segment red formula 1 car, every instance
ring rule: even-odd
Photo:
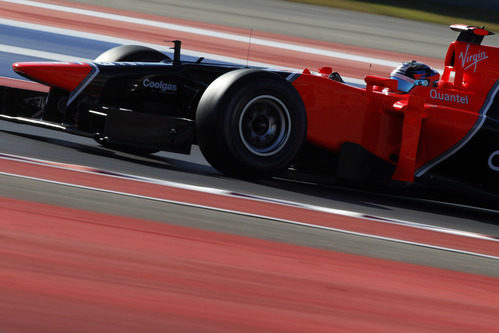
[[[450,28],[460,33],[458,37],[448,48],[442,76],[421,63],[407,62],[393,72],[390,78],[366,76],[366,88],[359,88],[343,83],[340,76],[328,68],[321,68],[318,73],[294,73],[265,69],[207,63],[201,58],[194,62],[180,61],[180,42],[175,42],[173,59],[158,51],[140,46],[121,46],[107,51],[93,62],[85,63],[38,62],[13,64],[13,69],[23,76],[51,87],[48,94],[5,87],[1,89],[3,104],[0,111],[2,119],[38,125],[92,137],[105,146],[149,154],[161,150],[189,153],[192,144],[198,144],[204,156],[219,171],[232,176],[252,178],[271,176],[289,167],[311,169],[327,161],[321,170],[339,179],[372,183],[421,183],[447,179],[457,184],[468,185],[495,194],[499,193],[499,49],[481,44],[484,36],[493,34],[481,27],[454,25]]]

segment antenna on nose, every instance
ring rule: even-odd
[[[251,47],[252,35],[253,29],[250,29],[249,39],[248,43],[247,60],[246,68],[247,67],[249,67],[250,48]]]

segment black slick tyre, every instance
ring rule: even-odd
[[[201,97],[196,114],[196,134],[199,147],[204,156],[211,165],[226,175],[252,179],[273,176],[289,166],[305,141],[307,123],[304,105],[296,89],[287,81],[276,73],[253,69],[240,69],[226,73],[212,82]]]

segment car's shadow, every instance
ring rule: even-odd
[[[121,161],[140,164],[149,167],[161,169],[175,170],[180,172],[193,173],[205,175],[212,175],[219,174],[216,170],[209,166],[173,158],[160,156],[154,154],[148,155],[135,154],[109,149],[97,144],[93,145],[82,144],[58,138],[54,138],[33,134],[28,134],[5,130],[0,130],[1,132],[16,136],[64,147],[70,148],[82,153],[100,157],[110,158]]]
[[[395,208],[406,210],[422,211],[435,214],[444,214],[451,217],[461,218],[497,225],[499,224],[499,212],[494,204],[483,209],[478,209],[477,205],[449,202],[449,198],[434,196],[429,199],[424,194],[405,193],[398,191],[386,191],[375,188],[348,187],[337,183],[331,177],[303,177],[298,173],[288,173],[276,177],[254,181],[243,180],[246,182],[261,186],[269,187],[313,197],[366,207],[389,211]],[[82,144],[72,141],[56,138],[7,130],[0,130],[1,132],[11,135],[72,149],[91,156],[102,157],[157,169],[161,171],[170,170],[190,175],[197,175],[220,179],[233,180],[221,174],[209,165],[187,161],[179,158],[166,157],[155,154],[149,155],[137,155],[113,150],[97,145]]]

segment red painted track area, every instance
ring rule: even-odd
[[[35,10],[30,6],[11,4],[3,4],[6,8],[0,8],[0,16],[15,20],[38,24],[47,24],[49,21],[51,26],[68,29],[77,29],[81,31],[137,40],[146,43],[165,45],[165,40],[181,39],[186,49],[196,51],[245,59],[248,54],[248,42],[230,41],[221,38],[131,23],[119,22],[103,18],[67,13],[61,15],[60,11],[39,8]],[[393,68],[380,65],[372,65],[344,59],[339,59],[291,50],[285,50],[261,45],[251,44],[251,60],[274,65],[301,69],[305,67],[315,70],[323,66],[332,66],[343,75],[360,79],[364,78],[366,74],[387,76]],[[376,50],[318,41],[253,31],[252,35],[253,39],[260,38],[271,41],[285,42],[300,46],[348,53],[354,55],[366,56],[398,62],[411,59],[413,55]],[[250,35],[248,30],[188,21],[116,10],[71,3],[69,6],[78,8],[104,12],[137,18],[186,26],[203,29],[207,29],[221,33],[235,34],[245,39]],[[419,60],[437,68],[442,66],[442,61],[435,58],[418,57]],[[67,6],[68,3],[60,1],[45,1],[52,4]]]
[[[0,205],[2,214],[0,233],[2,239],[0,275],[0,328],[6,332],[55,332],[59,331],[114,332],[132,331],[151,332],[206,332],[215,331],[238,332],[332,332],[419,332],[423,331],[474,332],[491,332],[497,329],[499,314],[499,286],[496,279],[289,245],[157,223],[19,201],[2,198]]]
[[[14,79],[10,78],[0,77],[0,86],[6,86],[16,88],[26,89],[43,92],[48,92],[49,88],[47,86],[34,82],[22,80]]]
[[[366,234],[392,238],[412,242],[448,248],[494,256],[499,256],[499,242],[490,240],[438,232],[409,226],[375,221],[356,217],[340,215],[322,211],[264,201],[210,193],[146,182],[97,174],[88,172],[87,168],[69,165],[59,164],[51,165],[42,161],[35,163],[5,159],[1,159],[0,172],[42,179],[85,187],[158,199],[181,203],[185,203],[218,209],[257,215],[263,215],[269,218],[281,219],[290,221]]]
[[[174,215],[170,224],[0,197],[0,332],[378,332],[499,332],[499,282],[495,278],[305,247],[173,225]],[[475,237],[439,232],[276,203],[198,191],[155,183],[96,174],[84,167],[34,163],[19,159],[0,159],[0,173],[28,177],[174,202],[198,205],[300,222],[309,224],[494,256],[499,256],[499,242]],[[160,44],[166,40],[182,39],[185,49],[246,59],[248,47],[246,43],[135,24],[120,24],[109,20],[28,7],[24,5],[1,3],[0,17],[70,29]],[[310,67],[313,71],[324,65],[339,67],[341,75],[362,79],[369,70],[368,64],[255,45],[251,50],[251,60],[295,68]],[[256,32],[252,37],[396,61],[412,56]],[[169,19],[172,23],[245,36],[249,33],[240,29]],[[165,22],[164,17],[106,9],[110,13]],[[374,65],[369,74],[386,75],[392,68]],[[45,2],[93,10],[98,8],[57,1]],[[440,60],[419,58],[436,68],[441,65]],[[8,80],[9,85],[19,85],[18,80]]]
[[[140,331],[148,332],[211,331],[241,332],[248,331],[325,332],[336,331],[363,332],[480,331],[493,331],[499,322],[499,283],[493,278],[297,246],[135,219],[11,199],[3,197],[0,201],[0,238],[2,242],[0,253],[0,328],[7,332],[35,331],[40,332],[66,331],[69,326],[73,332],[103,331],[107,332]],[[378,233],[390,232],[399,227],[398,236],[418,237],[429,242],[456,238],[453,244],[489,244],[488,250],[497,253],[497,243],[379,223],[370,223],[357,219],[329,214],[317,214],[301,209],[263,202],[227,197],[224,201],[217,195],[167,187],[159,185],[48,166],[2,160],[1,170],[26,176],[37,174],[51,180],[106,189],[112,189],[168,199],[222,207],[229,210],[264,211],[271,215],[310,219],[320,224],[357,228],[362,231]]]

